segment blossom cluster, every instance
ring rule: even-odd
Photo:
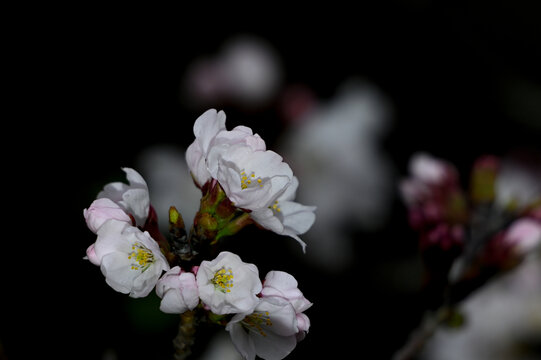
[[[97,235],[96,242],[88,247],[85,258],[100,268],[108,285],[117,291],[135,298],[148,296],[153,289],[161,299],[160,310],[166,313],[181,314],[192,311],[224,327],[230,334],[233,344],[245,359],[253,359],[257,356],[267,359],[281,359],[288,355],[309,330],[310,322],[304,312],[312,305],[298,288],[298,283],[292,275],[281,271],[268,271],[262,283],[257,266],[242,261],[238,255],[223,250],[213,259],[204,258],[201,254],[209,254],[220,238],[234,234],[247,224],[256,223],[261,227],[296,239],[305,248],[305,243],[298,237],[310,228],[315,219],[314,208],[294,202],[295,193],[299,183],[289,167],[278,154],[266,149],[265,142],[248,127],[239,126],[230,131],[225,129],[225,113],[210,109],[197,119],[194,126],[195,141],[188,148],[186,156],[195,184],[202,190],[201,206],[188,236],[181,217],[173,206],[170,210],[170,236],[168,240],[158,230],[156,213],[150,203],[148,187],[142,176],[132,168],[123,168],[129,183],[115,182],[106,185],[89,207],[83,213],[88,228]]]
[[[293,201],[299,184],[291,169],[281,156],[267,148],[263,139],[246,126],[238,126],[231,130],[226,130],[225,125],[226,116],[224,112],[211,109],[200,116],[194,124],[195,141],[188,147],[186,154],[187,163],[197,184],[201,189],[215,181],[219,183],[234,206],[250,212],[250,217],[261,226],[278,234],[289,236],[295,239],[305,248],[306,244],[297,236],[305,233],[315,221],[315,207],[303,205]]]
[[[313,304],[306,299],[298,288],[297,282],[293,276],[285,272],[271,271],[267,274],[263,283],[260,281],[257,267],[252,264],[244,263],[238,255],[224,251],[211,261],[204,261],[190,272],[184,271],[178,266],[171,269],[158,281],[156,289],[158,296],[162,298],[160,309],[167,313],[180,313],[194,309],[199,305],[216,315],[233,315],[226,325],[234,345],[245,359],[254,359],[256,354],[265,359],[286,357],[295,347],[298,340],[302,340],[309,329],[310,323],[309,318],[303,313]]]
[[[463,190],[457,169],[450,163],[423,153],[417,153],[411,158],[409,166],[410,176],[399,183],[402,197],[408,208],[410,226],[418,231],[420,248],[423,254],[440,254],[438,260],[447,259],[442,266],[442,261],[430,261],[429,256],[425,256],[429,270],[443,272],[447,280],[454,283],[486,273],[509,269],[541,244],[541,171],[524,156],[511,156],[504,158],[488,155],[482,156],[475,161],[470,177],[468,190]]]

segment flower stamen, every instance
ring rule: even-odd
[[[263,187],[262,180],[260,177],[256,178],[256,176],[254,172],[252,172],[249,176],[244,170],[240,172],[241,189],[243,190],[248,188],[252,183],[257,182],[259,186],[259,187]]]
[[[268,310],[265,312],[255,312],[245,317],[241,322],[245,329],[259,333],[261,336],[266,337],[267,335],[264,330],[263,326],[273,326],[272,322],[270,319]]]
[[[132,270],[140,270],[143,272],[148,269],[148,268],[154,261],[154,256],[152,252],[147,248],[143,245],[137,241],[132,247],[132,251],[128,255],[128,259],[132,260],[131,267]]]
[[[231,289],[233,286],[233,279],[234,277],[231,268],[226,269],[222,268],[216,272],[213,278],[211,281],[214,285],[216,290],[218,290],[224,293],[230,293]]]

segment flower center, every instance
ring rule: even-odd
[[[132,247],[132,251],[128,255],[128,259],[132,260],[131,267],[132,270],[139,270],[143,271],[147,270],[150,265],[154,262],[154,258],[153,254],[150,250],[140,243],[136,242]]]
[[[267,335],[264,330],[264,326],[272,326],[272,322],[269,316],[269,311],[265,312],[255,312],[245,317],[241,322],[245,329],[259,333],[261,336],[266,337]]]
[[[244,170],[240,172],[241,188],[242,190],[259,185],[259,187],[263,187],[262,180],[260,177],[255,178],[257,177],[253,171],[249,176]]]
[[[229,293],[231,288],[233,287],[233,279],[234,277],[231,268],[226,269],[222,268],[215,273],[213,279],[210,280],[214,285],[216,290],[218,290],[224,293]]]

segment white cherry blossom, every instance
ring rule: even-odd
[[[241,313],[250,313],[258,303],[259,299],[256,295],[260,293],[262,286],[259,276],[258,270],[255,265],[242,262],[239,256],[230,252],[224,251],[219,254],[213,261],[202,261],[197,273],[196,278],[200,297],[204,304],[208,306],[212,312],[216,314]]]
[[[146,296],[152,291],[163,271],[169,270],[169,266],[156,241],[152,239],[148,232],[144,232],[134,226],[122,221],[112,219],[105,222],[98,231],[98,236],[93,248],[92,260],[100,264],[100,268],[108,284],[116,291],[127,294],[135,298]]]
[[[296,347],[298,330],[296,314],[292,305],[286,300],[280,297],[270,297],[261,299],[251,314],[236,314],[227,325],[226,329],[230,334],[233,343],[244,359],[253,360],[257,356],[269,360],[279,360],[284,358]]]

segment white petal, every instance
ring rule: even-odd
[[[130,186],[136,188],[147,189],[147,184],[146,182],[143,178],[138,172],[131,168],[125,167],[121,169],[126,173],[126,177],[128,181]]]
[[[302,234],[309,230],[315,221],[315,213],[316,207],[312,206],[307,206],[294,202],[288,201],[279,203],[284,220],[283,219],[284,226],[292,230],[296,234]]]
[[[263,296],[275,296],[277,295],[285,298],[289,300],[302,296],[302,292],[298,288],[298,282],[293,276],[286,272],[280,271],[269,271],[265,277],[264,286],[262,293]]]
[[[160,307],[159,308],[162,312],[167,313],[176,314],[180,314],[188,310],[188,308],[185,303],[181,295],[181,292],[177,289],[169,289],[164,295],[160,303]]]
[[[290,183],[289,184],[283,193],[279,196],[278,201],[282,202],[283,201],[290,201],[294,200],[299,183],[297,177],[293,176]]]
[[[150,201],[148,189],[127,189],[122,196],[122,201],[119,202],[120,205],[124,206],[127,212],[133,215],[135,219],[137,225],[142,226],[144,225],[148,216],[149,212],[150,205]]]
[[[255,348],[254,342],[248,334],[244,329],[241,324],[237,323],[230,324],[227,325],[226,330],[229,331],[231,339],[234,345],[238,352],[242,355],[244,359],[251,360],[255,360],[256,353]]]
[[[243,263],[238,255],[224,251],[219,254],[216,259],[209,261],[203,261],[200,266],[196,278],[199,291],[199,296],[204,303],[210,307],[213,313],[220,314],[247,312],[251,312],[259,302],[259,298],[256,295],[260,292],[262,287],[256,265]],[[217,271],[224,269],[231,269],[233,276],[233,282],[229,292],[224,292],[216,288],[212,281]]]
[[[110,253],[119,251],[127,253],[131,250],[131,244],[127,238],[123,235],[123,231],[132,226],[125,222],[113,219],[110,219],[101,226],[97,233],[98,237],[95,243],[94,249],[97,259],[102,259],[106,255]]]
[[[108,254],[102,258],[100,269],[105,277],[107,284],[117,291],[123,293],[128,294],[132,290],[134,278],[138,275],[137,271],[131,269],[131,261],[129,260],[127,255],[119,252],[114,252]]]
[[[283,336],[295,335],[298,331],[296,316],[296,313],[292,305],[287,300],[277,297],[271,297],[267,298],[263,297],[259,303],[255,310],[258,312],[268,312],[269,314],[272,325],[263,327],[270,332]]]
[[[250,217],[258,224],[264,228],[279,234],[283,233],[284,227],[282,223],[278,217],[274,216],[273,211],[269,208],[262,208],[254,210],[250,213]]]
[[[210,175],[206,165],[204,154],[203,154],[198,142],[193,142],[188,148],[186,152],[186,160],[189,168],[198,185],[201,187],[208,181],[210,180]]]
[[[214,109],[209,109],[199,117],[195,121],[193,129],[195,137],[200,143],[203,154],[207,154],[211,142],[217,134],[217,133],[225,128],[226,114],[222,111],[218,112]]]
[[[265,336],[254,335],[250,337],[253,339],[257,355],[262,358],[268,360],[280,360],[285,358],[297,345],[296,335],[282,336],[273,333],[269,333]]]
[[[171,288],[175,288],[179,287],[179,276],[182,270],[181,270],[180,266],[175,266],[169,270],[161,277],[156,286],[156,292],[159,297],[163,298],[164,293]]]

